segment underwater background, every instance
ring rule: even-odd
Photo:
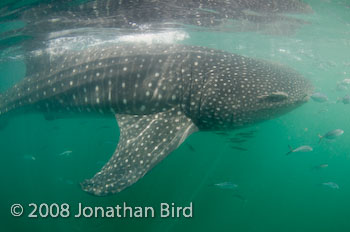
[[[95,197],[82,191],[79,184],[82,180],[92,177],[108,160],[115,150],[119,137],[119,130],[115,118],[74,118],[46,121],[41,114],[28,114],[15,117],[0,133],[0,211],[1,231],[205,231],[235,231],[239,232],[310,231],[350,231],[350,105],[342,103],[339,99],[350,93],[350,89],[337,90],[337,84],[350,77],[350,3],[345,0],[310,0],[306,2],[313,8],[314,14],[298,16],[310,22],[297,30],[295,34],[283,36],[252,32],[203,31],[186,30],[187,37],[180,43],[204,46],[284,64],[295,69],[311,81],[316,91],[328,96],[328,101],[320,103],[312,100],[286,115],[245,128],[225,133],[201,132],[193,134],[177,149],[138,182],[120,193],[105,197]],[[126,202],[128,206],[151,206],[157,209],[162,202],[183,206],[193,202],[193,218],[167,218],[43,218],[13,217],[10,213],[11,204],[23,204],[27,216],[30,210],[29,203],[68,204],[75,209],[79,202],[88,206],[112,206]],[[22,59],[5,59],[3,54],[0,64],[0,91],[4,91],[24,77],[26,68]],[[333,140],[324,140],[319,143],[319,135],[338,128],[344,130],[344,134]],[[312,152],[287,154],[289,145],[294,148],[307,144],[313,148]],[[19,26],[15,23],[1,23],[0,28],[1,33]],[[221,188],[214,184],[227,182],[238,185],[233,188]],[[336,183],[340,188],[332,188],[323,183]],[[13,56],[8,52],[7,57]]]

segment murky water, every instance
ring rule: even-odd
[[[205,46],[284,64],[294,68],[312,82],[316,91],[326,94],[330,100],[322,103],[311,100],[300,108],[278,118],[225,134],[202,132],[191,135],[183,144],[136,184],[116,195],[105,197],[97,197],[87,194],[80,189],[79,182],[93,176],[104,164],[115,150],[119,137],[118,126],[114,118],[78,118],[47,121],[39,114],[26,114],[13,118],[0,133],[0,190],[2,231],[197,231],[328,231],[349,231],[350,195],[350,126],[349,121],[350,105],[336,101],[350,93],[350,86],[342,90],[337,89],[337,84],[350,76],[350,4],[345,0],[306,1],[315,13],[299,16],[309,22],[297,29],[295,34],[284,36],[250,32],[177,30],[174,42]],[[153,218],[76,218],[72,216],[65,218],[27,218],[33,207],[28,207],[29,203],[70,204],[72,214],[77,213],[79,202],[87,206],[112,206],[126,204],[130,206],[153,206],[157,215]],[[3,91],[24,77],[26,68],[23,59],[16,57],[21,51],[3,50],[0,66],[0,90]],[[162,202],[184,207],[193,202],[193,218],[159,218],[159,207]],[[318,144],[318,135],[339,128],[345,133],[333,140],[325,140]],[[16,203],[22,204],[25,209],[24,217],[11,217],[10,206]],[[286,154],[289,150],[288,145],[294,148],[307,144],[313,148],[312,152]],[[0,24],[0,32],[17,27],[19,23]],[[231,188],[221,188],[213,184],[227,182],[237,185]],[[333,188],[324,183],[336,183],[340,188]],[[174,35],[165,34],[163,39],[172,39]],[[247,133],[251,135],[245,137],[237,133]],[[237,138],[235,143],[229,138]]]

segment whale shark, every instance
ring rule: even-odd
[[[87,0],[83,1],[71,0],[62,0],[58,2],[54,1],[43,1],[24,4],[19,4],[16,2],[0,5],[0,20],[3,21],[18,19],[25,21],[31,26],[33,30],[41,31],[46,30],[58,30],[70,28],[77,28],[91,26],[129,28],[135,28],[140,25],[146,23],[150,24],[168,23],[176,22],[199,26],[213,26],[221,24],[224,19],[245,19],[255,21],[269,21],[279,14],[290,13],[288,14],[312,13],[312,8],[307,4],[300,0],[213,0],[209,1],[191,0],[121,0],[117,1],[103,0]]]
[[[40,42],[67,34],[73,36],[77,34],[77,29],[85,28],[94,28],[105,29],[109,28],[126,30],[130,33],[145,31],[176,28],[213,30],[218,31],[255,31],[266,34],[288,35],[293,34],[299,27],[310,23],[301,17],[293,17],[293,14],[307,14],[312,13],[312,7],[300,0],[213,0],[209,1],[191,0],[120,0],[116,1],[104,0],[61,0],[59,1],[36,1],[25,4],[11,3],[0,5],[0,22],[14,22],[13,28],[1,34],[0,47],[5,48],[17,45],[25,41],[29,41],[26,45],[31,49],[42,46]],[[18,22],[24,22],[21,27]]]
[[[120,138],[115,152],[108,162],[91,179],[87,179],[80,184],[83,190],[94,195],[101,196],[118,193],[139,180],[157,164],[178,147],[193,133],[199,131],[227,131],[246,126],[282,115],[305,103],[313,90],[308,80],[291,68],[280,64],[247,57],[224,51],[197,46],[174,44],[160,44],[127,43],[111,46],[97,46],[79,50],[69,50],[56,54],[38,54],[36,67],[42,67],[37,70],[33,70],[21,81],[0,96],[0,120],[6,120],[18,114],[35,111],[45,114],[81,115],[86,114],[100,116],[114,115],[120,129]]]

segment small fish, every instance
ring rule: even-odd
[[[344,91],[348,90],[348,87],[346,85],[339,83],[338,83],[336,87],[336,90],[339,91]]]
[[[238,137],[243,138],[241,137],[246,138],[251,138],[255,137],[254,133],[242,132],[237,134],[236,133],[236,137]]]
[[[214,132],[215,134],[223,136],[229,136],[229,133],[225,132],[217,131],[219,132]]]
[[[316,92],[317,93],[313,93],[311,96],[312,99],[317,102],[322,103],[328,101],[328,96],[322,93]]]
[[[59,154],[59,156],[68,156],[73,152],[69,150],[68,150],[66,151],[65,151]]]
[[[191,145],[187,143],[188,144],[186,144],[190,151],[195,152],[195,148]]]
[[[231,140],[229,141],[233,141],[242,140],[242,138],[238,137],[231,137],[227,139]]]
[[[325,168],[329,166],[328,164],[322,164],[318,166],[321,168]]]
[[[328,167],[330,165],[326,164],[319,164],[321,165],[317,165],[311,168],[314,170],[320,170]]]
[[[242,143],[246,141],[247,141],[247,140],[239,138],[231,138],[230,137],[229,142],[236,143]]]
[[[347,95],[342,98],[338,98],[337,102],[342,102],[344,104],[350,104],[350,95]]]
[[[247,202],[247,199],[243,196],[239,194],[233,194],[232,196],[243,201],[243,202]]]
[[[221,182],[223,183],[218,183],[213,185],[221,189],[234,189],[238,187],[238,185],[231,182]]]
[[[340,83],[344,85],[349,85],[350,87],[350,79],[345,79],[340,82]]]
[[[32,161],[36,161],[36,157],[32,155],[25,155],[21,157],[25,160]]]
[[[288,146],[290,150],[290,151],[285,154],[288,155],[291,153],[300,152],[308,152],[313,151],[313,148],[307,145],[302,145],[304,146],[300,146],[294,149],[290,146]]]
[[[320,113],[325,113],[329,111],[329,109],[328,108],[325,108],[321,109],[317,112]]]
[[[240,137],[247,138],[252,138],[256,137],[252,134],[250,135],[243,135]]]
[[[322,183],[322,185],[333,189],[339,189],[340,188],[338,184],[333,182],[324,182],[326,183]]]
[[[320,143],[323,138],[329,139],[330,140],[334,139],[339,136],[340,136],[345,132],[341,129],[334,129],[336,130],[332,130],[328,132],[322,136],[320,134],[318,135],[319,137],[320,138],[318,143]]]
[[[235,144],[240,144],[246,142],[246,140],[237,140],[235,141],[229,141],[230,143]]]
[[[239,132],[241,133],[237,133],[236,135],[241,136],[249,136],[255,134],[252,132]]]
[[[234,146],[229,146],[233,149],[243,151],[248,151],[248,149],[242,147]]]
[[[337,82],[336,90],[341,91],[348,90],[348,86],[350,86],[350,79],[345,79],[340,82]]]
[[[342,98],[342,102],[345,104],[350,104],[350,95],[347,95]]]

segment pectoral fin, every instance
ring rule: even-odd
[[[136,182],[158,163],[174,150],[192,133],[198,130],[191,120],[176,108],[171,109],[171,110],[150,115],[116,115],[117,120],[120,128],[120,139],[116,150],[113,156],[103,168],[92,179],[86,180],[81,184],[83,190],[95,195],[102,196],[119,192]]]

